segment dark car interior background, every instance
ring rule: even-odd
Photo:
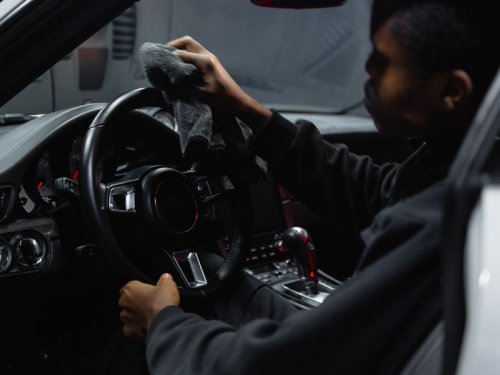
[[[213,50],[244,89],[291,120],[306,119],[316,124],[327,142],[346,144],[352,152],[371,156],[377,163],[402,161],[420,144],[418,140],[405,141],[380,135],[362,107],[362,83],[366,76],[363,65],[370,50],[368,26],[371,1],[350,1],[344,7],[302,11],[259,8],[245,1],[150,0],[135,3],[73,50],[0,108],[0,277],[2,333],[0,337],[0,374],[50,373],[73,374],[75,370],[92,371],[104,361],[99,355],[117,340],[118,315],[117,294],[124,281],[122,276],[104,255],[82,213],[84,206],[79,190],[82,145],[87,129],[103,106],[119,95],[136,88],[149,86],[136,53],[141,44],[148,41],[163,42],[188,33]],[[313,308],[320,302],[308,300],[288,289],[287,283],[297,280],[297,271],[289,256],[276,245],[283,231],[291,227],[307,228],[316,246],[321,279],[328,293],[351,275],[359,259],[361,243],[305,207],[302,203],[275,182],[272,175],[265,173],[249,187],[250,229],[244,248],[243,271],[269,284],[303,309]],[[186,169],[174,140],[167,148],[165,135],[177,127],[174,118],[160,107],[149,107],[123,115],[106,139],[95,171],[101,181],[116,181],[141,166],[162,164]],[[210,243],[219,254],[226,252],[233,215],[223,201],[209,207],[216,218],[201,235],[200,245]],[[118,216],[111,219],[113,234],[126,247],[130,247],[136,262],[149,255],[148,233],[130,231],[130,217]],[[211,170],[210,160],[203,167]],[[281,48],[274,50],[278,40]]]

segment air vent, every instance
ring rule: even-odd
[[[134,4],[133,6],[124,11],[121,15],[115,18],[113,22],[113,41],[112,58],[118,60],[124,60],[129,58],[133,55],[135,42],[136,26],[136,7]]]

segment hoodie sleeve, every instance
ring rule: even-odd
[[[377,166],[370,157],[351,154],[345,145],[331,144],[323,140],[322,136],[314,125],[304,120],[294,124],[275,112],[269,122],[255,137],[251,146],[256,153],[268,162],[271,171],[279,183],[318,214],[333,221],[334,225],[345,227],[356,232],[367,226],[379,210],[388,204],[391,198],[391,190],[400,165],[393,162]]]
[[[371,253],[386,253],[381,257],[368,263],[365,268],[331,295],[320,307],[309,311],[301,311],[290,315],[280,322],[272,319],[257,319],[237,329],[218,320],[208,320],[175,307],[166,307],[153,320],[146,341],[146,358],[151,374],[218,374],[260,374],[376,374],[399,373],[402,360],[409,358],[426,334],[434,327],[440,315],[439,236],[438,216],[428,218],[436,204],[434,199],[426,205],[417,200],[408,210],[401,210],[395,214],[387,211],[374,229],[375,233],[370,243]],[[392,241],[393,248],[388,254],[385,250],[389,234],[395,231],[399,233],[402,228],[404,235],[396,242]],[[415,206],[422,207],[420,216],[407,214],[414,211]]]

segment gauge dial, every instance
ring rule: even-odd
[[[54,179],[50,167],[47,155],[44,154],[39,160],[37,165],[36,174],[36,187],[42,199],[47,205],[54,206],[56,205],[54,185]]]
[[[24,186],[21,186],[18,196],[18,202],[21,207],[27,214],[31,214],[35,212],[37,207],[36,203],[30,198],[25,189]]]

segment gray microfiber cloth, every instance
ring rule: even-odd
[[[166,101],[172,109],[176,120],[180,137],[181,149],[184,156],[192,154],[191,147],[197,150],[204,147],[208,150],[215,151],[225,148],[225,144],[220,133],[213,130],[213,118],[212,111],[209,105],[200,101],[196,95],[196,85],[200,79],[197,69],[194,65],[185,63],[171,51],[175,49],[166,45],[151,43],[144,43],[139,51],[145,73],[152,85],[160,89],[163,93]]]
[[[224,158],[239,179],[248,182],[255,181],[260,173],[263,166],[248,149],[247,143],[252,131],[244,124],[233,117],[224,116],[213,112],[210,106],[199,99],[199,90],[197,86],[202,82],[202,78],[195,66],[184,62],[172,52],[176,49],[167,45],[155,43],[144,43],[140,48],[139,53],[145,73],[151,84],[162,91],[166,104],[172,111],[176,120],[179,134],[182,154],[189,161],[195,161],[214,153],[227,153]]]

